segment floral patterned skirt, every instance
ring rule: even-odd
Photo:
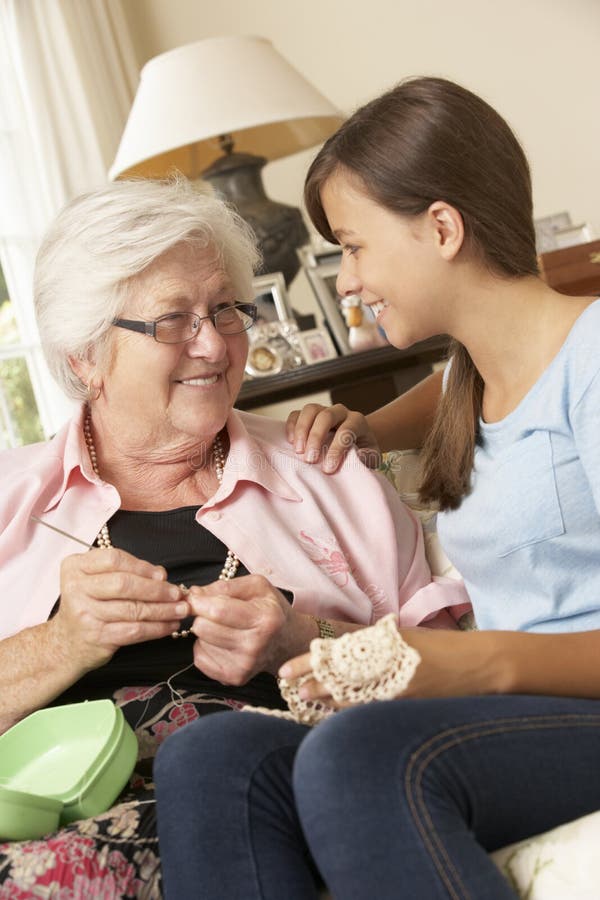
[[[36,898],[63,900],[127,900],[134,898],[158,900],[162,895],[152,769],[152,760],[159,746],[168,735],[189,722],[204,715],[229,709],[239,709],[242,704],[237,700],[219,699],[203,694],[182,690],[174,693],[165,684],[148,688],[138,687],[120,689],[112,696],[138,737],[139,750],[136,768],[127,786],[109,811],[89,819],[77,821],[41,839],[22,842],[0,843],[0,899],[21,900]]]

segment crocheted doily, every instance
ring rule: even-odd
[[[409,684],[420,661],[420,654],[406,643],[399,633],[395,614],[389,614],[372,626],[345,634],[336,639],[314,639],[310,645],[311,672],[292,682],[279,678],[280,691],[290,711],[272,710],[261,707],[244,707],[245,711],[260,712],[312,726],[336,711],[322,702],[302,700],[298,695],[298,688],[313,676],[321,683],[336,702],[354,705],[371,701],[393,699],[402,693]]]
[[[263,707],[253,707],[247,706],[243,707],[243,711],[256,712],[294,721],[306,725],[313,725],[337,711],[320,701],[303,700],[298,695],[298,689],[307,681],[313,677],[311,673],[304,675],[292,682],[279,678],[278,683],[281,694],[288,705],[288,710],[271,709]]]
[[[356,704],[377,700],[393,699],[405,690],[413,676],[421,657],[417,651],[406,643],[398,631],[396,615],[389,614],[370,627],[346,634],[335,640],[312,640],[311,645],[311,665],[314,677],[323,684],[336,702]]]

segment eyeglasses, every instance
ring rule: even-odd
[[[216,331],[220,334],[229,335],[241,333],[251,328],[257,318],[257,308],[255,304],[247,303],[238,303],[222,307],[204,317],[191,313],[171,313],[160,317],[156,320],[148,322],[118,318],[113,320],[112,324],[118,327],[137,332],[153,337],[157,342],[168,343],[180,343],[192,341],[198,334],[204,321],[211,320]]]

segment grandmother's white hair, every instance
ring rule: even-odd
[[[38,252],[34,281],[34,303],[43,349],[51,372],[69,397],[85,400],[86,387],[72,370],[67,357],[85,359],[92,347],[99,369],[107,359],[112,320],[121,314],[126,298],[127,284],[161,255],[178,244],[187,243],[203,247],[214,247],[240,299],[253,300],[252,276],[260,261],[255,238],[249,226],[223,201],[211,194],[200,192],[184,179],[157,181],[139,179],[118,181],[106,187],[76,198],[61,211],[48,231]]]

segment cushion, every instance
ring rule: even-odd
[[[438,538],[436,528],[437,511],[434,505],[423,504],[419,499],[418,490],[420,479],[420,456],[417,450],[405,450],[401,451],[389,451],[383,455],[380,471],[397,490],[405,504],[410,507],[419,518],[423,527],[426,555],[433,575],[444,576],[460,580],[461,576],[444,553]]]
[[[541,835],[516,843],[491,854],[493,860],[510,883],[519,897],[530,900],[596,900],[600,896],[598,864],[598,848],[600,844],[600,811],[553,829]]]

